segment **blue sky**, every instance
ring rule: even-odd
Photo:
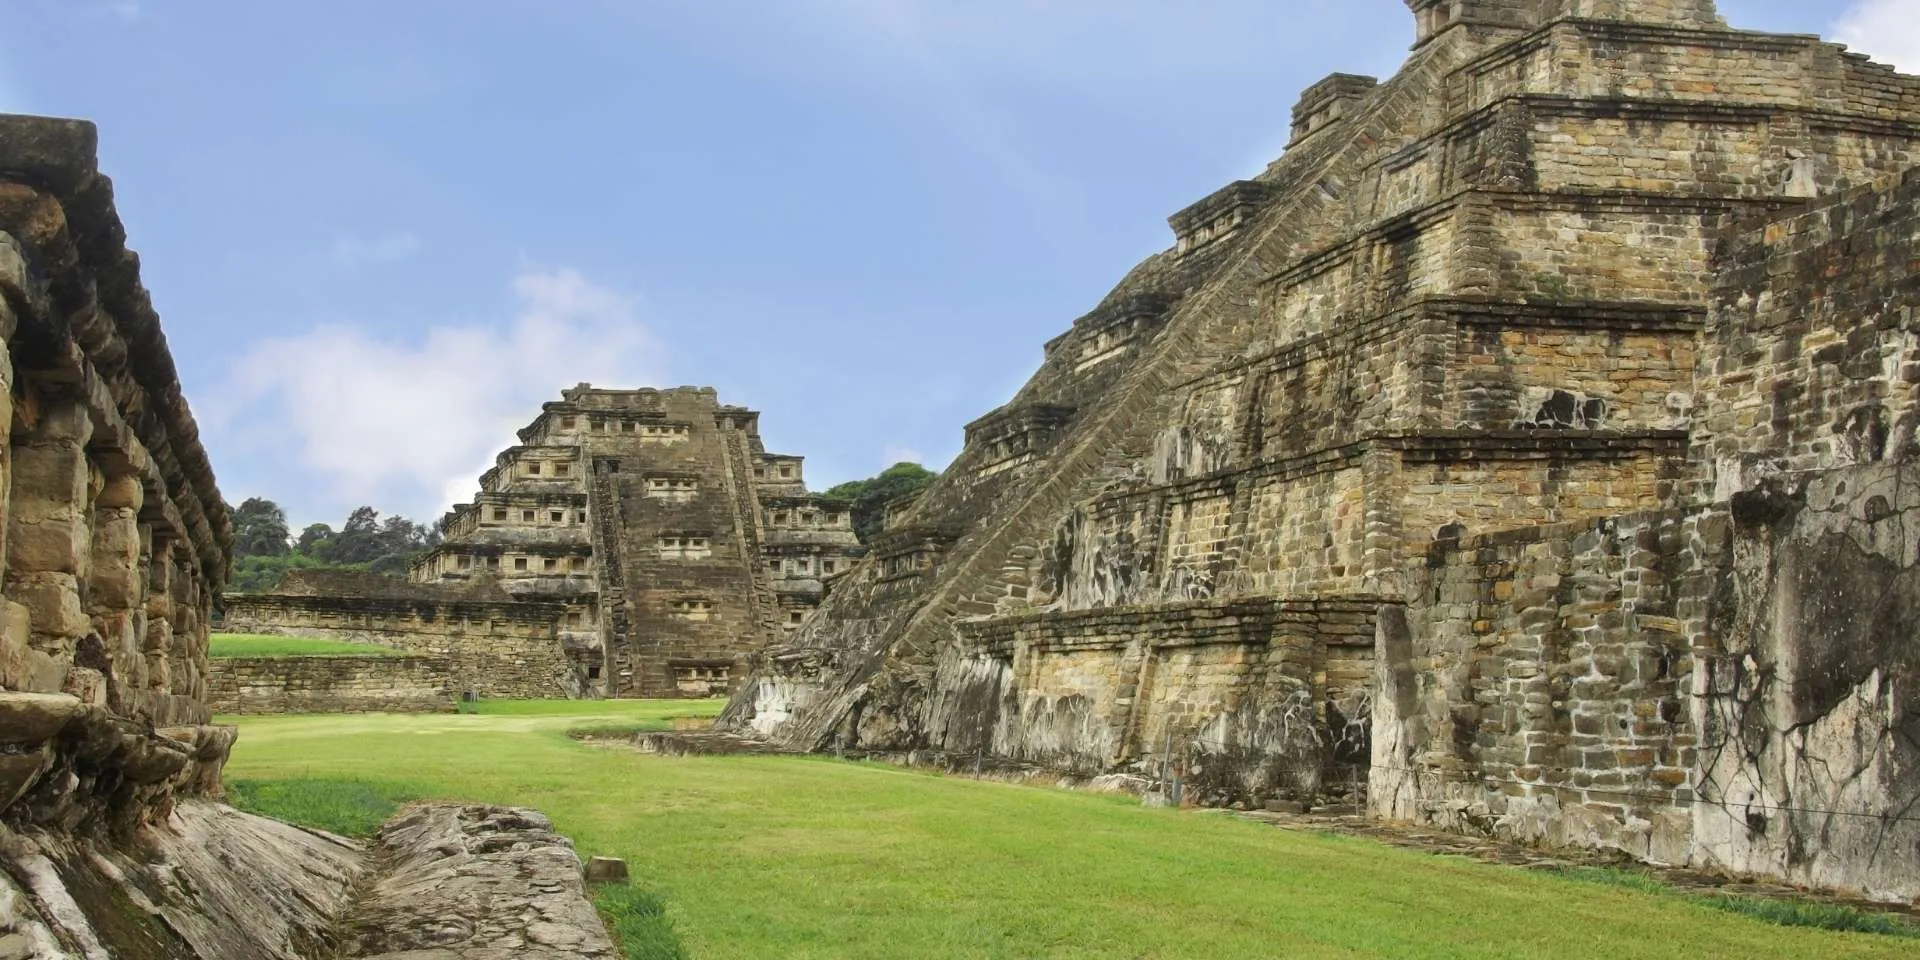
[[[102,156],[228,498],[276,498],[297,523],[338,520],[360,502],[425,520],[473,492],[476,474],[563,385],[716,385],[725,400],[757,407],[771,448],[807,456],[814,487],[869,474],[902,457],[940,466],[959,449],[962,424],[1005,401],[1039,362],[1041,344],[1094,304],[1133,262],[1170,242],[1165,216],[1278,155],[1297,91],[1332,70],[1389,75],[1404,56],[1412,22],[1400,0],[554,0],[338,0],[325,4],[219,0],[0,0],[0,110],[88,117],[102,126]],[[1920,71],[1920,0],[1721,0],[1720,11],[1738,27],[1841,36],[1878,57]]]

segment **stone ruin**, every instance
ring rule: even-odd
[[[226,596],[224,628],[241,632],[319,636],[394,646],[447,660],[460,691],[487,697],[706,697],[735,690],[746,674],[748,658],[800,625],[825,594],[827,582],[848,572],[862,551],[853,532],[850,505],[806,491],[801,457],[768,453],[758,433],[758,412],[721,404],[712,388],[609,390],[580,384],[548,404],[481,478],[478,497],[445,515],[445,542],[412,565],[409,581],[328,571],[294,571],[272,594]]]
[[[1591,847],[1898,898],[1920,896],[1920,673],[1916,424],[1920,422],[1920,81],[1814,38],[1730,30],[1708,0],[1410,0],[1419,40],[1394,78],[1333,75],[1301,96],[1283,157],[1173,215],[1174,245],[1138,264],[1096,308],[1046,344],[1041,367],[1009,404],[968,426],[965,451],[933,487],[891,514],[875,548],[803,627],[765,655],[722,719],[726,728],[796,749],[892,752],[932,761],[1008,764],[1157,785],[1176,775],[1203,804],[1355,803],[1376,815],[1535,843]]]
[[[96,170],[95,128],[78,121],[0,115],[0,402],[0,558],[4,563],[4,616],[0,618],[0,959],[15,960],[123,957],[190,960],[298,960],[303,957],[448,956],[485,944],[519,958],[616,956],[584,892],[574,851],[537,813],[494,808],[427,806],[394,821],[371,850],[220,805],[220,773],[236,733],[209,723],[206,643],[212,599],[225,582],[231,554],[229,521],[169,351],[113,203],[112,184]],[[348,896],[361,883],[392,893],[372,909]]]

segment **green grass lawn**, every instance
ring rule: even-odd
[[[628,945],[634,957],[672,957],[675,936],[693,958],[1344,958],[1357,957],[1860,958],[1916,956],[1915,940],[1777,926],[1667,894],[1394,849],[1368,841],[1275,829],[1216,814],[1145,809],[1133,800],[941,777],[879,765],[784,757],[666,758],[572,742],[564,732],[587,723],[657,723],[715,703],[572,703],[550,705],[484,704],[479,715],[245,717],[227,776],[239,799],[270,810],[306,803],[260,799],[263,791],[334,793],[366,823],[382,801],[432,797],[539,807],[586,853],[625,857],[633,869],[639,902],[626,909],[653,946]]]
[[[669,729],[671,719],[687,717],[711,718],[717,716],[727,703],[723,698],[697,700],[482,700],[474,704],[477,714],[494,716],[517,716],[565,719],[560,725],[563,729],[582,719],[622,722],[659,721],[662,729]]]
[[[405,651],[380,645],[356,643],[329,639],[304,637],[214,633],[209,638],[209,656],[213,658],[262,658],[308,656],[369,656],[404,655]]]

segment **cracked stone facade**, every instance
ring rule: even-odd
[[[968,426],[966,449],[935,485],[893,511],[873,551],[800,630],[765,655],[722,723],[791,746],[1005,759],[1096,776],[1180,774],[1204,803],[1363,802],[1376,813],[1523,839],[1621,849],[1649,859],[1721,865],[1907,898],[1920,892],[1920,855],[1909,828],[1915,800],[1910,657],[1913,620],[1897,605],[1864,627],[1811,600],[1784,614],[1783,590],[1816,595],[1900,590],[1914,556],[1885,546],[1905,522],[1898,490],[1854,504],[1882,546],[1870,561],[1854,526],[1816,536],[1808,484],[1911,456],[1916,181],[1920,82],[1829,43],[1730,29],[1708,0],[1410,0],[1419,42],[1389,80],[1335,74],[1300,97],[1287,151],[1258,176],[1228,185],[1171,217],[1175,238],[1057,338],[1013,402]]]
[[[825,583],[848,572],[861,551],[853,531],[850,505],[806,491],[802,457],[769,453],[758,435],[758,412],[720,403],[712,388],[615,390],[580,384],[548,404],[481,478],[478,497],[445,515],[445,541],[411,568],[410,583],[294,571],[273,594],[225,597],[227,629],[318,636],[387,644],[451,660],[461,689],[489,697],[707,697],[738,689],[752,655],[799,626],[825,595]]]

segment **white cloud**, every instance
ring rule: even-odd
[[[1920,0],[1857,0],[1838,18],[1833,27],[1834,38],[1856,50],[1870,55],[1877,61],[1890,64],[1904,72],[1920,74]]]
[[[883,449],[879,466],[884,469],[900,462],[910,462],[925,465],[925,458],[921,452],[911,446],[888,444]]]
[[[136,0],[117,0],[105,5],[104,9],[106,13],[123,21],[131,22],[141,19],[144,13],[141,3]]]
[[[660,382],[659,349],[630,298],[593,283],[574,270],[523,267],[512,282],[518,309],[506,324],[437,326],[415,339],[388,337],[358,326],[331,325],[254,344],[236,364],[230,392],[220,399],[215,421],[244,435],[255,454],[290,457],[315,475],[334,498],[375,503],[424,519],[475,492],[477,475],[537,412],[541,402],[558,399],[560,389],[583,381],[628,387]]]
[[[336,264],[347,268],[393,264],[409,259],[421,249],[421,239],[409,230],[369,238],[343,233],[336,236],[328,252],[330,259]]]

